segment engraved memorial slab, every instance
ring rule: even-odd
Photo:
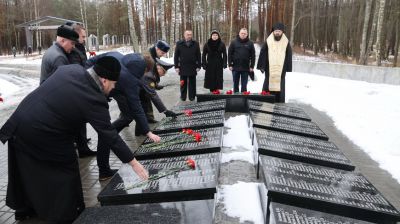
[[[371,222],[361,221],[363,220],[358,220],[342,216],[334,215],[329,213],[316,211],[283,204],[277,203],[272,202],[270,206],[271,215],[267,221],[268,224],[290,224],[305,223],[338,224],[372,224]]]
[[[329,139],[327,135],[318,127],[318,125],[310,121],[307,121],[296,119],[280,116],[251,111],[250,114],[251,120],[250,125],[251,124],[255,127],[271,130],[283,132],[297,135],[319,139],[325,140]]]
[[[248,100],[249,111],[253,111],[278,115],[302,120],[311,121],[311,118],[305,113],[303,109],[296,107],[287,106],[278,104],[267,103],[258,101],[250,100]]]
[[[356,168],[352,165],[350,160],[346,158],[344,154],[338,149],[336,145],[331,142],[280,132],[258,128],[254,128],[258,151],[259,154],[266,155],[303,162],[340,169],[352,171]]]
[[[143,181],[133,172],[132,168],[127,165],[122,167],[106,186],[98,196],[101,205],[115,205],[163,202],[191,200],[213,199],[216,192],[217,179],[219,166],[220,153],[211,153],[209,154],[192,155],[190,156],[195,162],[195,169],[188,167],[186,161],[188,156],[175,157],[171,158],[163,158],[151,160],[142,160],[141,163],[149,172],[149,181]]]
[[[95,223],[120,224],[145,223],[185,224],[190,223],[207,223],[211,224],[213,222],[214,204],[214,199],[208,200],[183,201],[177,202],[153,203],[144,204],[126,205],[95,207],[86,208],[82,214],[75,220],[74,224],[91,224]]]
[[[146,138],[143,144],[139,147],[135,153],[135,157],[139,160],[146,159],[152,159],[156,158],[189,155],[208,153],[216,152],[220,152],[222,146],[223,136],[223,127],[219,127],[215,128],[211,128],[195,130],[195,132],[200,133],[201,137],[200,141],[196,141],[194,137],[181,131],[180,132],[176,132],[160,134],[161,139],[161,143],[156,143],[152,142],[149,138]]]
[[[192,114],[191,116],[183,115],[179,115],[176,119],[169,117],[165,118],[161,120],[153,132],[159,134],[159,133],[178,132],[185,128],[198,129],[216,127],[222,127],[224,124],[224,116],[225,110],[220,110],[218,111],[213,111],[201,113]]]
[[[171,110],[178,114],[184,114],[185,110],[189,110],[193,113],[197,113],[211,111],[221,110],[225,110],[226,106],[226,101],[227,100],[224,99],[220,100],[216,100],[210,101],[198,102],[187,104],[180,105],[172,107]]]
[[[212,94],[209,93],[205,94],[197,94],[197,102],[211,101],[214,100],[226,99],[226,111],[229,112],[235,112],[248,113],[248,104],[247,100],[249,99],[254,100],[265,102],[274,103],[275,101],[275,96],[273,95],[268,95],[252,94],[246,95],[239,93],[230,95],[226,94]]]
[[[384,223],[391,223],[395,221],[400,221],[400,214],[364,176],[358,173],[335,169],[267,156],[260,155],[261,170],[263,171],[264,180],[268,193],[268,200],[274,202],[283,203],[320,211],[328,211],[334,214],[359,219],[366,221]]]

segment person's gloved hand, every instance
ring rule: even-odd
[[[167,109],[164,113],[167,117],[171,117],[176,118],[178,116],[175,112],[168,110]]]
[[[164,88],[164,86],[162,85],[156,85],[155,89],[160,90]]]

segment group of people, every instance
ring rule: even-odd
[[[205,71],[204,88],[208,89],[212,92],[223,89],[223,70],[228,66],[233,78],[233,93],[239,92],[239,83],[240,85],[240,92],[246,92],[248,80],[250,75],[254,75],[254,69],[256,60],[254,43],[248,37],[248,29],[242,28],[235,39],[231,41],[227,52],[225,44],[222,42],[220,34],[216,29],[212,31],[210,37],[203,47],[202,56],[201,54],[199,44],[192,39],[192,31],[188,30],[184,32],[184,39],[177,42],[174,57],[174,64],[176,71],[180,76],[181,88],[181,100],[185,101],[188,94],[190,102],[194,100],[196,95],[196,76],[202,66]],[[286,72],[292,72],[292,51],[288,39],[284,33],[284,25],[281,23],[277,23],[272,27],[272,31],[266,42],[262,47],[256,68],[265,74],[265,80],[261,91],[268,91],[276,97],[275,101],[285,103],[285,78]]]
[[[149,124],[155,122],[152,106],[152,102],[159,112],[171,117],[177,116],[174,112],[167,109],[156,91],[164,88],[160,84],[160,79],[172,66],[180,76],[181,90],[181,100],[194,100],[196,95],[196,76],[202,66],[206,72],[204,86],[212,91],[223,88],[223,69],[228,66],[233,73],[234,91],[238,92],[241,81],[241,92],[246,91],[248,75],[253,71],[255,63],[255,51],[253,42],[249,40],[247,30],[241,29],[238,36],[230,45],[227,54],[225,44],[221,41],[220,32],[213,30],[201,54],[198,41],[193,40],[193,32],[187,29],[184,33],[184,39],[176,42],[173,65],[159,59],[169,52],[170,47],[167,42],[160,40],[144,54],[132,53],[124,55],[118,52],[109,52],[87,59],[85,47],[86,31],[81,23],[67,23],[57,28],[57,39],[45,53],[42,59],[40,79],[40,86],[26,97],[0,130],[0,140],[4,143],[8,142],[9,169],[6,205],[15,210],[15,218],[19,221],[36,215],[50,222],[63,223],[71,223],[85,208],[79,171],[78,157],[96,156],[99,169],[99,180],[107,180],[118,171],[110,168],[109,159],[111,149],[123,163],[128,163],[139,177],[147,180],[148,176],[147,170],[134,158],[132,151],[121,138],[118,133],[134,120],[136,124],[135,135],[147,135],[153,142],[159,142],[161,138],[150,131]],[[287,39],[283,33],[284,27],[280,23],[273,26],[273,31],[261,51],[257,68],[266,73],[263,89],[277,94],[279,102],[284,102],[284,73],[291,70],[291,50]],[[85,126],[88,122],[98,133],[97,152],[90,150]],[[117,102],[121,114],[112,124],[108,104],[111,98]]]

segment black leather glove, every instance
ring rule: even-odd
[[[176,118],[178,116],[175,112],[168,110],[167,109],[164,113],[167,117],[171,117]]]
[[[155,89],[158,90],[160,90],[164,88],[164,86],[162,85],[156,85]]]

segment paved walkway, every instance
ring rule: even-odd
[[[399,211],[400,209],[400,185],[385,171],[379,168],[378,164],[356,146],[345,136],[336,129],[331,119],[324,113],[318,111],[307,105],[300,105],[330,138],[330,140],[336,144],[357,167],[357,171],[362,172],[384,195]],[[99,206],[97,199],[97,195],[108,182],[98,182],[98,171],[96,163],[96,158],[89,158],[79,159],[82,182],[85,201],[87,207]],[[238,161],[231,161],[233,162],[221,164],[219,178],[219,184],[233,184],[239,181],[248,182],[258,182],[255,175],[255,170],[253,165],[246,162]],[[36,219],[20,222],[15,222],[13,212],[5,204],[7,181],[7,154],[6,145],[0,144],[0,223],[45,223]],[[162,84],[167,86],[159,92],[159,94],[168,108],[177,104],[179,97],[179,80],[177,74],[173,73],[162,79]],[[134,121],[131,126],[122,131],[121,136],[133,150],[139,146],[145,137],[134,137]],[[223,204],[216,204],[215,223],[239,223],[239,219],[227,216],[224,212]],[[12,108],[8,110],[0,111],[0,125],[4,124],[6,120],[15,108]],[[232,80],[230,71],[224,74],[225,82],[224,87],[228,88],[232,86]],[[92,139],[92,146],[95,149],[97,136],[91,127],[87,133]],[[200,74],[197,79],[197,88],[199,92],[203,92],[203,79],[204,75]],[[110,159],[110,163],[114,168],[118,168],[122,164],[113,154]],[[118,116],[119,112],[114,101],[110,108],[111,115],[114,119]],[[161,120],[165,115],[155,112],[156,119]],[[226,118],[238,114],[227,113]],[[17,72],[22,74],[24,72]]]

